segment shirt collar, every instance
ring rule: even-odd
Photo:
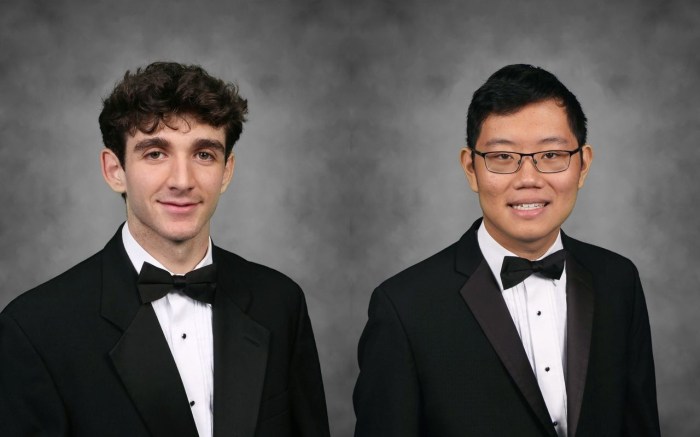
[[[500,276],[503,260],[505,256],[517,256],[500,245],[488,232],[482,222],[477,232],[478,243],[483,256],[488,264],[501,291],[504,291],[502,282]],[[561,239],[561,232],[560,230],[554,243],[539,259],[541,259],[559,250],[563,249],[563,245]]]
[[[169,272],[171,275],[177,273],[171,272],[167,269],[155,258],[142,247],[136,240],[131,233],[128,226],[128,222],[125,223],[122,229],[122,240],[128,256],[138,273],[140,273],[143,263],[147,262],[155,266],[163,269]],[[212,254],[212,246],[211,237],[209,240],[207,251],[204,257],[195,267],[195,269],[209,265],[213,263]]]

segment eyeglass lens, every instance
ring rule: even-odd
[[[540,172],[547,173],[561,172],[567,169],[572,155],[567,151],[554,151],[546,151],[538,153],[532,156],[533,163]],[[514,152],[490,152],[483,155],[488,170],[497,173],[513,173],[518,171],[522,160],[526,157]]]

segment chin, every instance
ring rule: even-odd
[[[171,241],[176,243],[180,243],[185,242],[194,238],[201,232],[201,228],[197,229],[193,227],[185,227],[173,226],[163,232],[163,237]]]
[[[557,228],[551,228],[553,229],[541,230],[533,230],[529,232],[523,232],[513,235],[515,239],[516,239],[525,243],[534,243],[541,242],[549,238],[557,233],[559,229]]]

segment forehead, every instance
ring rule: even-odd
[[[169,143],[183,143],[192,142],[203,139],[220,142],[222,145],[225,141],[225,129],[223,126],[219,127],[215,127],[209,124],[200,122],[195,118],[190,116],[171,116],[160,121],[157,127],[150,133],[137,129],[133,132],[127,133],[126,141],[127,149],[133,148],[135,145],[144,140],[154,138],[161,138]]]
[[[483,122],[477,144],[485,145],[495,143],[523,143],[540,142],[547,139],[559,138],[576,145],[575,137],[570,127],[565,108],[552,99],[540,102],[529,104],[511,114],[491,114]]]

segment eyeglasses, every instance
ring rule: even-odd
[[[568,169],[571,160],[571,156],[581,151],[582,145],[572,151],[564,150],[550,150],[533,153],[525,153],[501,151],[487,152],[485,153],[472,149],[472,153],[483,157],[488,171],[499,174],[511,174],[516,172],[520,169],[524,157],[530,156],[536,169],[542,173],[555,173],[562,172]]]

